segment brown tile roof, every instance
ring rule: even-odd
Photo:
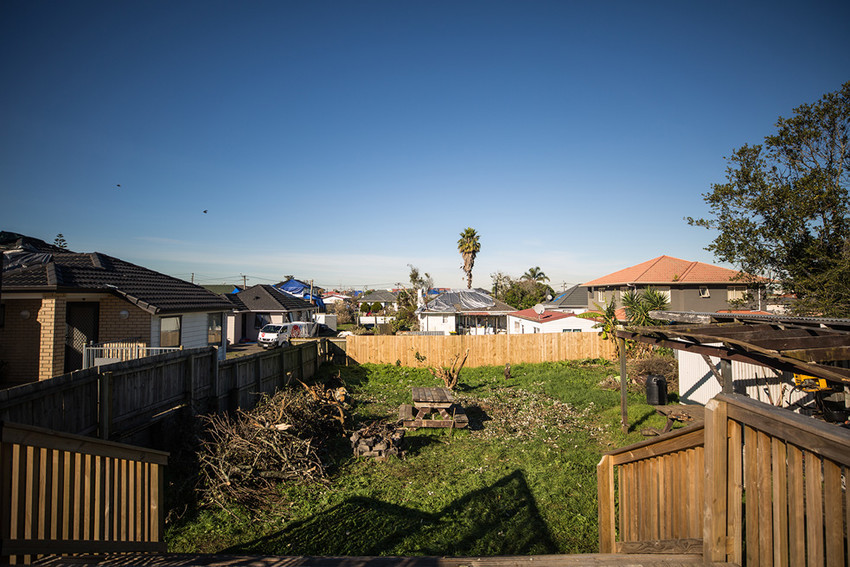
[[[738,271],[700,262],[683,260],[664,255],[657,258],[618,271],[585,283],[583,287],[635,284],[690,284],[727,283],[733,280],[739,275]]]
[[[549,311],[543,311],[540,315],[532,308],[527,309],[510,313],[508,315],[539,323],[546,323],[574,316],[574,314],[561,312]]]
[[[197,285],[100,253],[75,253],[63,252],[43,255],[36,263],[5,270],[2,275],[2,288],[4,293],[14,291],[57,292],[105,292],[121,297],[147,311],[154,314],[160,313],[229,311],[233,306],[219,296]]]

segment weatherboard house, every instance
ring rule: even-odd
[[[614,301],[618,307],[623,307],[622,296],[629,291],[641,291],[648,286],[668,296],[668,310],[681,311],[714,312],[728,309],[736,303],[748,300],[748,285],[740,280],[741,272],[701,262],[684,260],[664,255],[584,283],[586,306],[595,311],[596,305],[603,306]]]
[[[561,333],[566,332],[598,332],[594,327],[596,321],[579,317],[572,313],[568,313],[531,308],[507,314],[507,334]]]
[[[231,344],[256,341],[263,326],[270,323],[279,324],[298,321],[312,321],[318,310],[317,306],[304,299],[280,290],[272,285],[258,284],[236,293],[221,295],[222,298],[229,302],[231,309],[227,316],[227,341]]]
[[[420,331],[432,333],[478,335],[503,333],[507,332],[507,314],[517,311],[513,307],[490,296],[484,289],[463,289],[444,292],[417,309]]]
[[[47,379],[83,368],[86,348],[99,343],[131,345],[139,352],[150,353],[152,348],[189,348],[218,346],[221,359],[225,356],[224,315],[232,306],[219,296],[199,286],[98,252],[76,253],[47,244],[37,239],[6,232],[0,235],[0,249],[3,253],[2,285],[0,291],[0,385],[6,387],[22,383]]]

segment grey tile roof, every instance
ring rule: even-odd
[[[579,285],[576,285],[571,288],[557,295],[552,301],[544,303],[544,307],[551,308],[586,307],[588,302],[587,288]]]
[[[388,302],[392,303],[397,301],[397,294],[393,292],[384,290],[370,290],[358,297],[357,301],[362,302],[366,301],[371,302]]]
[[[121,297],[147,311],[154,314],[198,311],[207,312],[230,310],[230,304],[217,295],[197,285],[100,253],[76,253],[63,252],[45,256],[40,263],[3,270],[2,287],[4,292],[22,291],[92,292],[106,292]]]
[[[232,307],[239,311],[263,312],[278,311],[293,311],[309,309],[316,309],[316,306],[303,299],[278,290],[271,285],[263,284],[258,284],[235,294],[228,294],[220,296],[231,302]]]

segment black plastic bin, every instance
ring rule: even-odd
[[[655,375],[648,375],[646,382],[646,400],[649,405],[667,405],[667,382],[663,376]]]

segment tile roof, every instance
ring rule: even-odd
[[[356,300],[359,302],[365,301],[374,302],[397,302],[397,295],[391,291],[381,290],[373,290],[365,292]]]
[[[316,309],[316,306],[303,299],[279,290],[268,284],[259,284],[234,294],[228,294],[220,296],[231,303],[237,311],[265,312],[276,311],[293,311],[309,309]]]
[[[558,295],[550,301],[545,303],[546,306],[559,307],[585,307],[587,304],[587,290],[579,284],[574,286]]]
[[[687,284],[728,283],[736,278],[741,272],[701,262],[683,260],[664,255],[657,258],[618,271],[582,284],[584,287],[614,285],[637,284]]]
[[[575,316],[574,314],[561,312],[547,311],[544,310],[540,315],[532,308],[527,309],[510,313],[507,315],[539,323],[546,323],[555,321],[566,318]]]
[[[45,255],[42,262],[9,269],[3,271],[2,286],[4,292],[19,291],[104,292],[119,296],[153,314],[198,311],[222,311],[230,309],[230,305],[219,296],[197,285],[100,253],[75,253],[64,252]]]

